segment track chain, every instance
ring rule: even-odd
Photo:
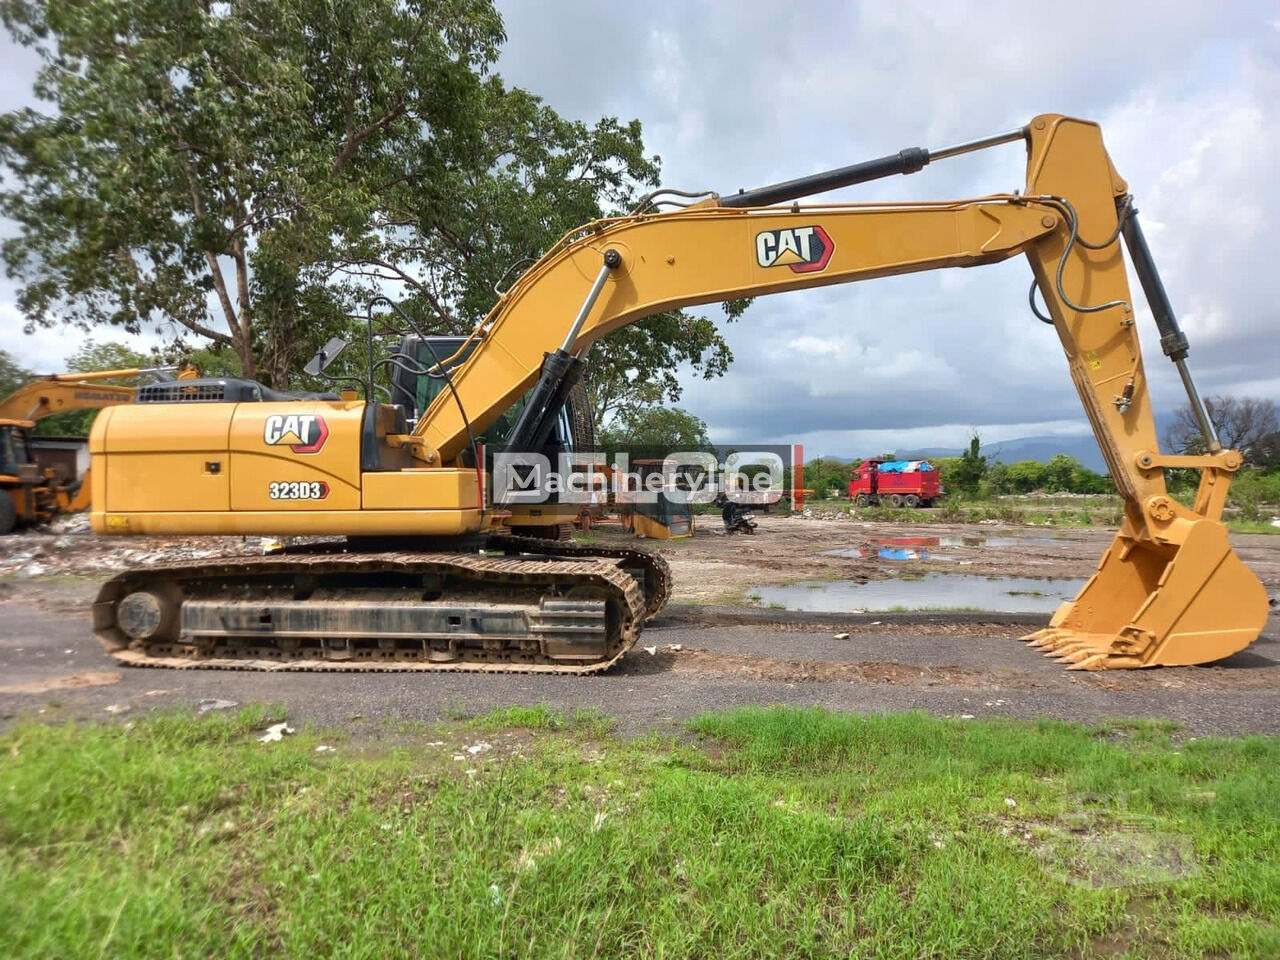
[[[668,562],[659,554],[637,548],[606,547],[533,537],[503,534],[490,537],[487,542],[489,548],[515,549],[525,553],[553,556],[588,557],[620,560],[623,567],[640,567],[644,569],[645,621],[651,620],[666,604],[671,594],[672,579]]]
[[[106,581],[96,598],[93,611],[95,633],[107,652],[122,665],[183,669],[209,669],[308,672],[447,672],[589,674],[608,670],[635,642],[646,614],[645,595],[635,578],[616,563],[603,559],[571,560],[405,552],[343,553],[341,544],[318,544],[315,549],[263,556],[245,556],[130,571]],[[137,590],[161,590],[183,584],[217,586],[220,580],[243,583],[247,575],[269,576],[341,573],[435,573],[470,581],[479,587],[526,584],[543,579],[561,586],[588,585],[609,591],[622,603],[617,635],[609,645],[612,652],[604,659],[592,663],[532,662],[511,657],[518,651],[483,651],[469,648],[462,652],[469,658],[445,663],[416,660],[368,661],[281,658],[271,646],[247,648],[245,657],[203,657],[166,655],[168,644],[149,645],[129,639],[116,624],[115,606],[120,599]]]

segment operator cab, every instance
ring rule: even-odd
[[[28,421],[0,420],[0,476],[17,476],[20,465],[30,464],[34,462],[29,443],[29,429],[34,425]]]
[[[420,418],[440,393],[448,390],[446,378],[435,370],[437,363],[452,360],[449,366],[456,367],[470,356],[477,341],[463,336],[428,336],[407,335],[402,339],[397,354],[409,359],[408,363],[391,364],[391,402],[402,407],[411,423]],[[504,446],[525,404],[525,398],[521,398],[475,439],[491,448]],[[558,452],[576,449],[568,409],[562,409],[557,419],[556,428],[544,452],[553,459]]]

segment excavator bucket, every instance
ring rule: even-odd
[[[1036,649],[1076,670],[1130,669],[1157,666],[1182,666],[1214,662],[1242,650],[1257,638],[1267,621],[1269,601],[1262,584],[1233,551],[1222,523],[1206,519],[1177,519],[1154,540],[1137,540],[1121,532],[1101,559],[1096,571],[1074,600],[1060,605],[1047,628],[1024,637]]]

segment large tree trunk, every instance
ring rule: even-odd
[[[295,334],[297,326],[297,309],[295,303],[287,300],[275,305],[274,315],[267,328],[264,361],[266,373],[270,378],[270,385],[273,389],[284,390],[288,388],[290,376],[294,368],[297,350],[297,338]]]
[[[233,337],[233,346],[240,363],[242,376],[251,379],[257,379],[258,373],[252,345],[252,337],[247,329],[237,329]]]

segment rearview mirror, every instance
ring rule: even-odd
[[[310,376],[316,376],[330,365],[347,345],[347,341],[336,337],[329,340],[304,367],[304,373]]]

